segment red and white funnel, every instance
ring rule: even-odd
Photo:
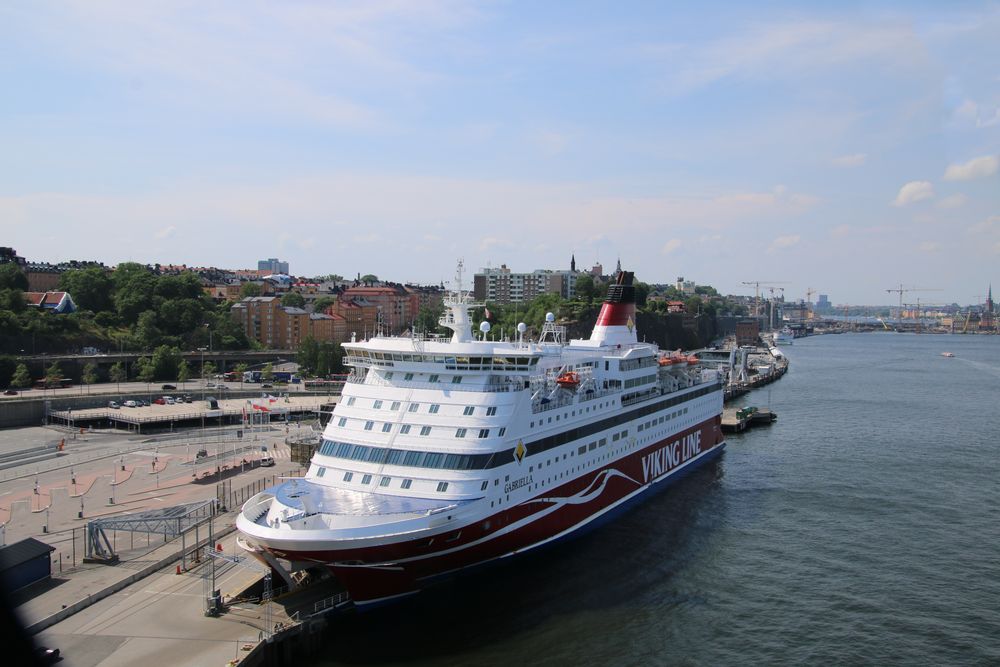
[[[634,273],[622,271],[618,274],[616,282],[610,286],[590,339],[591,344],[604,345],[630,344],[638,341],[635,322],[635,298],[633,282]]]

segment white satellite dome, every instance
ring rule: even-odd
[[[480,324],[479,328],[482,333],[487,333],[491,330],[491,326],[489,322],[484,320]]]
[[[550,323],[555,321],[555,316],[552,312],[548,312],[545,317],[546,321]]]

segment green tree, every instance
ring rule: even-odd
[[[117,362],[111,366],[109,370],[109,377],[110,381],[115,382],[120,390],[120,384],[123,380],[127,380],[127,374],[122,362]]]
[[[245,362],[240,362],[234,366],[234,372],[238,375],[242,389],[243,383],[244,373],[246,373],[248,369],[248,364]]]
[[[92,311],[96,313],[114,310],[113,283],[111,276],[101,267],[88,267],[83,269],[68,270],[60,275],[59,284],[60,289],[70,293],[74,301],[80,308]]]
[[[288,292],[281,297],[281,306],[288,307],[303,308],[305,305],[305,299],[301,293],[295,292]]]
[[[185,360],[182,359],[179,364],[177,370],[177,380],[182,384],[186,382],[190,379],[191,375],[191,371],[189,363]]]
[[[154,308],[154,302],[153,298],[156,282],[156,278],[147,267],[132,261],[118,265],[112,277],[115,290],[114,304],[119,316],[123,322],[130,325],[137,322],[141,314]]]
[[[216,366],[210,361],[203,364],[201,376],[203,381],[207,381],[209,378],[213,377],[216,373]]]
[[[179,348],[163,345],[161,345],[154,351],[151,362],[154,369],[154,379],[173,380],[177,378],[178,374],[178,369],[181,362],[181,354]]]
[[[0,264],[0,289],[11,289],[23,291],[28,291],[28,281],[24,273],[18,265],[13,263]]]
[[[243,298],[261,296],[262,290],[259,284],[251,282],[245,282],[240,289],[240,297]]]
[[[261,377],[263,382],[272,382],[274,377],[273,364],[269,362],[264,365],[261,370]]]
[[[646,283],[637,280],[634,285],[635,305],[640,308],[645,306],[650,290],[650,286]]]
[[[690,296],[685,302],[685,308],[687,313],[694,314],[699,314],[702,304],[702,302],[700,298],[696,296]]]
[[[320,376],[327,376],[337,371],[341,368],[342,358],[342,349],[340,345],[333,341],[325,341],[319,345],[316,368],[316,374]]]
[[[310,336],[302,340],[296,352],[296,361],[299,365],[300,372],[304,375],[318,375],[317,371],[319,359],[319,345],[315,339]]]
[[[27,308],[24,292],[18,289],[12,288],[0,288],[0,310],[9,311],[13,313],[19,313],[25,311]]]
[[[378,282],[378,277],[373,274],[367,274],[362,276],[360,280],[365,283],[374,283]]]
[[[62,371],[58,362],[53,362],[50,366],[46,368],[45,379],[46,386],[59,386],[59,383],[62,378]]]
[[[319,313],[325,312],[330,307],[336,303],[336,298],[332,296],[328,296],[324,295],[314,300],[312,304],[314,312]]]
[[[577,277],[576,288],[576,296],[582,301],[589,304],[593,302],[597,292],[592,275],[584,274]]]
[[[416,319],[415,324],[417,330],[426,333],[434,333],[439,331],[439,319],[443,311],[443,307],[435,308],[424,306],[419,309]]]
[[[89,392],[89,386],[97,382],[98,378],[97,372],[98,368],[96,362],[90,361],[85,364],[82,370],[81,381],[88,386],[88,394]]]
[[[31,386],[32,382],[32,378],[28,369],[24,363],[19,363],[16,368],[10,383],[14,388],[26,388]]]
[[[155,376],[155,367],[151,359],[147,357],[141,357],[137,362],[137,377],[141,382],[151,383]]]
[[[148,310],[139,315],[137,324],[135,328],[135,339],[141,350],[151,350],[161,342],[163,335],[158,325],[158,320],[157,313],[152,310]]]

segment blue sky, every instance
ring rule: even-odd
[[[730,293],[753,293],[742,281],[783,281],[786,298],[801,299],[810,286],[837,303],[870,304],[896,302],[884,289],[900,284],[941,290],[908,295],[907,300],[973,303],[1000,271],[1000,4],[952,2],[813,3],[637,3],[374,2],[12,2],[0,6],[0,240],[31,260],[87,259],[249,267],[262,258],[280,256],[299,275],[374,273],[386,279],[423,282],[448,281],[460,256],[471,269],[504,263],[518,271],[567,267],[572,252],[580,266],[621,261],[648,282],[671,282],[679,275]]]

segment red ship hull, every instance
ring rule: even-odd
[[[418,591],[435,578],[518,554],[578,533],[606,515],[663,487],[667,482],[717,456],[724,446],[721,430],[721,418],[717,417],[664,440],[633,447],[633,451],[602,466],[597,466],[562,484],[550,483],[538,470],[528,476],[530,485],[540,490],[533,498],[435,536],[363,548],[277,553],[284,558],[325,564],[347,589],[353,601],[359,605],[382,602]]]

